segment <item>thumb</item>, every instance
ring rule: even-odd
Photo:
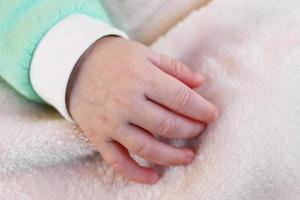
[[[186,65],[174,59],[164,55],[159,54],[155,52],[151,52],[151,54],[148,58],[155,66],[159,68],[166,73],[174,77],[185,84],[191,88],[194,88],[198,87],[204,83],[204,77],[200,74],[195,73]]]

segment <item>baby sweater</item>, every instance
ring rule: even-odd
[[[102,37],[109,35],[115,35],[127,38],[126,34],[110,25],[110,22],[103,6],[99,0],[11,0],[0,0],[0,76],[22,95],[34,101],[42,103],[47,103],[53,106],[67,119],[72,121],[66,107],[65,97],[68,80],[73,68],[80,57],[89,46]]]

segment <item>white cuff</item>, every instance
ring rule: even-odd
[[[81,14],[72,14],[62,20],[49,30],[38,45],[34,53],[30,68],[30,79],[34,90],[42,99],[57,109],[65,118],[71,122],[73,122],[72,118],[69,113],[66,104],[66,91],[69,78],[74,67],[80,57],[94,42],[103,37],[109,35],[115,35],[128,38],[125,33],[87,15]]]

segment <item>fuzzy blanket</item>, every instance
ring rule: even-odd
[[[51,109],[28,102],[16,94],[4,83],[0,82],[0,199],[9,200],[19,199],[38,200],[62,199],[66,200],[97,199],[139,199],[218,200],[258,200],[262,199],[283,200],[300,200],[300,116],[300,0],[294,0],[241,0],[237,1],[214,0],[204,8],[192,13],[151,47],[157,50],[179,59],[188,64],[196,71],[202,72],[207,77],[207,84],[197,91],[217,104],[221,109],[222,114],[219,120],[211,126],[199,137],[189,141],[172,141],[177,145],[193,145],[198,153],[194,162],[189,166],[162,169],[157,165],[163,176],[159,183],[153,186],[147,186],[128,182],[117,175],[102,161],[100,156],[80,133],[79,129],[69,124],[62,119]]]
[[[126,31],[132,39],[142,42],[146,44],[151,44],[163,34],[167,32],[171,28],[179,21],[181,20],[193,10],[205,5],[209,0],[190,0],[186,1],[180,0],[153,0],[149,1],[145,0],[103,0],[108,9],[108,11],[115,25],[122,29]]]

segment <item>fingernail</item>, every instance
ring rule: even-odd
[[[195,155],[192,151],[189,151],[187,154],[186,160],[185,163],[187,165],[191,163],[194,159]]]
[[[219,116],[219,112],[218,109],[216,109],[213,114],[212,121],[212,122],[216,121]]]
[[[150,182],[149,180],[149,184],[151,184],[151,185],[156,183],[158,180],[159,179],[157,174],[156,174],[152,176]]]

